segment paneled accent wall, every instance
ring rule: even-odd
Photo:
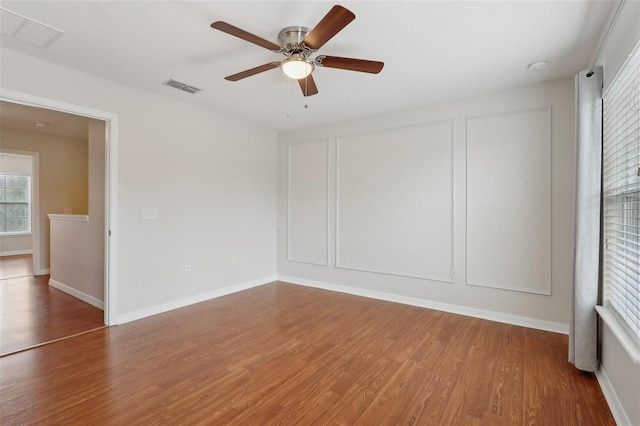
[[[574,81],[568,78],[470,98],[284,132],[278,135],[279,192],[278,207],[278,277],[285,281],[422,306],[559,332],[568,331],[572,269],[573,199],[575,140]]]
[[[467,118],[466,122],[467,152],[466,272],[467,284],[546,294],[550,294],[550,108],[540,108],[528,110],[500,113]]]
[[[453,173],[453,121],[438,122],[340,137],[337,142],[336,261],[336,267],[451,282],[453,217]]]
[[[288,260],[321,265],[329,265],[329,228],[328,181],[329,175],[328,140],[322,140],[308,141],[289,145],[288,192]]]

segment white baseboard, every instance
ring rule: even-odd
[[[46,268],[44,269],[40,269],[34,272],[35,277],[36,276],[49,275],[50,273],[50,268]]]
[[[601,365],[595,374],[604,396],[608,404],[617,425],[623,426],[632,425],[615,391],[615,389],[602,365]]]
[[[96,298],[78,290],[69,286],[52,279],[49,280],[49,285],[72,296],[77,298],[89,304],[102,310],[104,310],[104,302]]]
[[[0,257],[9,256],[20,255],[33,254],[33,250],[17,250],[13,251],[6,251],[0,252]]]
[[[276,276],[271,276],[260,279],[214,290],[208,292],[185,298],[164,303],[124,314],[118,315],[116,324],[122,324],[159,314],[198,303],[223,296],[252,288],[267,284],[276,281]]]
[[[509,324],[547,331],[564,334],[568,334],[569,330],[568,324],[561,323],[514,315],[457,305],[438,302],[412,297],[383,292],[369,290],[353,287],[333,284],[300,278],[287,276],[278,276],[278,280],[284,282],[334,291],[381,300],[426,308]]]

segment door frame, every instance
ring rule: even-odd
[[[0,100],[30,106],[49,109],[100,120],[105,122],[105,207],[104,252],[104,323],[109,326],[117,324],[117,242],[117,199],[118,189],[117,185],[118,141],[118,114],[113,113],[42,97],[7,89],[0,88]]]

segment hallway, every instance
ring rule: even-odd
[[[103,311],[97,308],[48,285],[49,275],[33,277],[32,272],[32,255],[0,256],[0,356],[2,356],[34,346],[104,327],[104,318]]]

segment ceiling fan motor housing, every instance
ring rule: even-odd
[[[300,54],[304,54],[305,57],[313,51],[304,45],[303,42],[309,31],[308,28],[300,26],[290,26],[292,27],[287,27],[281,30],[278,35],[278,39],[282,47],[282,51],[285,55]]]

